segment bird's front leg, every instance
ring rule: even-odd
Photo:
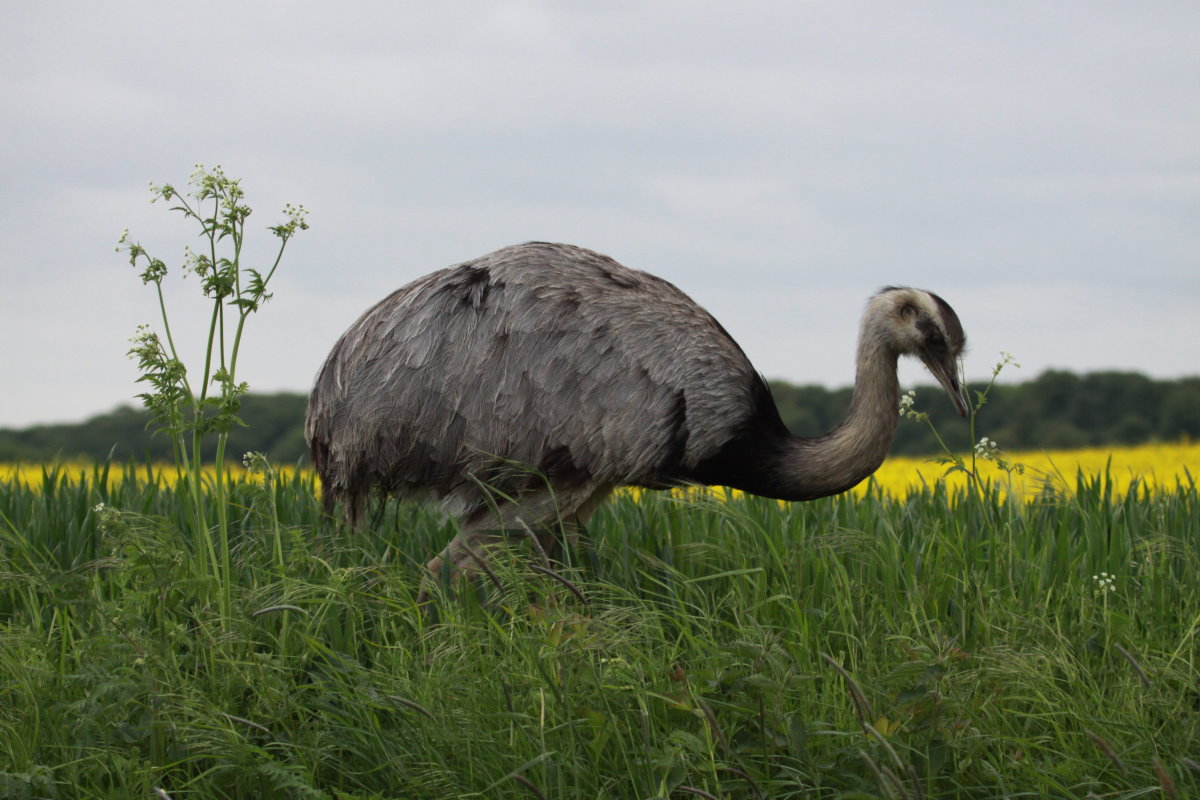
[[[422,586],[417,598],[418,605],[429,602],[433,581],[444,581],[448,586],[458,581],[460,577],[469,576],[481,572],[487,575],[500,590],[504,589],[491,567],[490,560],[493,550],[508,539],[508,531],[475,529],[460,531],[443,550],[426,565],[427,573],[422,580]]]

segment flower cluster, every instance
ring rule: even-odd
[[[157,353],[161,347],[160,341],[156,333],[151,330],[149,325],[145,324],[137,325],[135,335],[128,340],[132,346],[130,353],[136,353],[140,354],[143,350],[152,350]]]
[[[270,469],[269,461],[264,453],[256,451],[245,452],[243,459],[243,465],[248,472],[255,473],[259,473],[266,474]]]
[[[124,527],[124,521],[120,510],[101,502],[94,506],[92,511],[96,518],[97,522],[97,526],[101,532],[108,534],[116,534],[121,532]]]
[[[296,205],[289,203],[284,206],[283,212],[288,221],[282,224],[269,228],[274,234],[285,241],[299,230],[307,230],[309,226],[306,220],[308,211],[302,204]]]
[[[975,456],[981,459],[994,462],[998,468],[1010,473],[1024,474],[1025,464],[1010,462],[1003,456],[1003,452],[995,441],[994,441],[984,435],[974,447]]]
[[[924,412],[917,411],[915,407],[915,390],[911,390],[900,397],[899,408],[899,413],[902,417],[919,421],[923,421],[928,419],[928,415]]]
[[[1100,572],[1099,574],[1091,576],[1095,586],[1094,593],[1099,596],[1116,591],[1115,584],[1115,577],[1106,572]]]
[[[137,268],[139,259],[145,259],[146,265],[140,274],[143,284],[155,283],[160,285],[168,270],[165,263],[159,259],[152,258],[141,245],[130,238],[129,230],[125,228],[115,248],[116,252],[126,251],[129,255],[129,261],[130,265]]]
[[[975,452],[977,456],[986,460],[998,460],[1000,451],[996,442],[984,435],[974,447]]]

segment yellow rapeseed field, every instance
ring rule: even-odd
[[[1170,489],[1200,474],[1200,442],[1173,443],[1060,451],[1036,451],[1003,453],[1008,463],[1023,465],[1024,474],[1003,471],[993,462],[978,457],[975,462],[980,478],[1000,484],[1006,490],[1026,496],[1038,492],[1048,480],[1060,490],[1070,492],[1075,486],[1078,473],[1091,477],[1107,474],[1116,492],[1125,492],[1134,480],[1152,490]],[[944,480],[953,488],[966,486],[966,476],[960,472],[946,476],[947,466],[926,458],[894,457],[888,459],[872,478],[884,491],[901,498],[912,490]],[[44,471],[52,465],[0,463],[0,482],[15,481],[34,488],[42,484]],[[169,465],[128,467],[137,480],[151,480],[171,483],[178,477],[175,468]],[[94,466],[83,462],[62,462],[52,466],[70,481],[92,480]],[[234,480],[252,477],[240,464],[229,469]],[[125,480],[126,468],[114,468],[110,471],[109,482]],[[296,471],[295,466],[278,467],[280,478],[290,480]],[[869,481],[864,481],[852,491],[859,496],[867,491]],[[209,466],[206,477],[212,478],[212,470]],[[968,454],[965,461],[970,467],[971,459]]]
[[[98,472],[94,464],[84,461],[61,461],[49,464],[0,462],[0,482],[15,481],[35,489],[43,484],[45,473],[53,471],[55,475],[72,483],[78,483],[83,480],[92,481]],[[134,480],[158,482],[165,485],[173,484],[178,480],[180,473],[176,466],[168,464],[140,464],[113,465],[108,474],[109,485],[114,486],[127,479],[131,472]],[[260,476],[255,475],[241,465],[230,462],[226,472],[235,480],[261,480]],[[290,481],[298,470],[294,465],[275,467],[279,479]],[[203,480],[211,481],[215,475],[215,467],[206,464],[202,471]]]
[[[1149,444],[1133,446],[1092,448],[1062,451],[1024,451],[1001,454],[1008,464],[1023,467],[1023,472],[1002,470],[995,462],[976,457],[974,465],[979,477],[1024,496],[1038,492],[1048,481],[1061,490],[1074,490],[1079,474],[1089,477],[1107,476],[1115,492],[1126,492],[1134,480],[1152,490],[1173,489],[1180,482],[1187,484],[1200,473],[1200,442],[1180,442],[1169,444]],[[967,478],[961,471],[946,475],[947,466],[926,458],[894,457],[887,460],[873,477],[883,489],[895,496],[902,497],[914,488],[935,483],[943,477],[951,487],[957,488],[966,486]],[[854,488],[857,494],[865,493],[868,481]],[[973,466],[969,455],[964,458],[967,466]]]

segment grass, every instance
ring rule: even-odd
[[[676,498],[654,493],[619,498],[597,512],[588,547],[549,574],[522,558],[500,559],[495,575],[421,610],[415,603],[422,565],[449,537],[449,528],[429,509],[389,504],[360,532],[323,520],[311,477],[299,472],[270,483],[229,479],[232,607],[222,615],[213,576],[196,568],[178,480],[138,478],[135,466],[104,465],[82,475],[47,468],[40,480],[0,481],[0,797],[337,798],[787,798],[1190,797],[1200,793],[1200,499],[1190,479],[1150,491],[1140,483],[1118,486],[1107,473],[1082,473],[1074,486],[1023,502],[992,491],[969,495],[936,483],[898,499],[879,490],[790,506],[757,499]]]

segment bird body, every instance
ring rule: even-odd
[[[897,356],[919,354],[965,412],[965,400],[957,381],[957,360],[965,338],[953,310],[935,295],[915,289],[885,289],[869,301],[859,339],[856,389],[846,421],[822,438],[793,437],[782,422],[767,385],[732,338],[713,317],[671,283],[580,247],[534,242],[504,249],[427,275],[394,292],[360,317],[337,342],[318,374],[309,402],[306,431],[329,509],[340,500],[353,522],[371,491],[404,496],[432,495],[461,520],[462,532],[441,556],[461,567],[484,529],[553,525],[557,519],[580,523],[613,488],[626,484],[657,488],[692,483],[724,485],[780,499],[803,500],[844,491],[875,470],[890,446],[898,415]]]

